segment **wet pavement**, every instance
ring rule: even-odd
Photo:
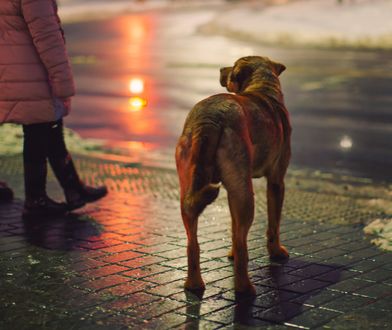
[[[266,220],[265,188],[262,180],[256,181],[256,217],[249,236],[250,274],[257,290],[256,299],[236,296],[233,289],[233,264],[226,256],[230,246],[230,218],[224,189],[217,201],[201,216],[198,235],[201,246],[201,267],[207,290],[197,295],[184,291],[183,285],[186,274],[186,239],[179,211],[177,173],[168,169],[75,155],[76,164],[84,180],[90,184],[107,184],[111,193],[102,200],[67,216],[45,220],[23,221],[21,217],[23,190],[21,156],[0,158],[0,177],[5,178],[14,189],[17,197],[14,202],[0,205],[0,329],[254,329],[386,329],[390,327],[392,303],[392,254],[383,252],[370,244],[370,239],[363,234],[363,225],[371,219],[391,217],[374,200],[391,204],[390,185],[374,185],[371,181],[291,168],[287,177],[287,191],[282,228],[282,240],[292,255],[286,263],[271,262],[267,255],[264,236]],[[47,187],[51,196],[61,199],[63,195],[51,174]]]
[[[90,184],[106,184],[111,192],[105,199],[64,217],[34,221],[23,221],[21,215],[23,204],[23,178],[21,155],[0,158],[0,178],[6,180],[16,193],[15,202],[0,205],[0,329],[246,329],[250,328],[271,329],[388,329],[391,323],[392,272],[392,254],[377,249],[363,233],[363,227],[374,219],[392,219],[391,170],[391,94],[391,58],[387,52],[371,51],[288,49],[257,45],[216,35],[195,33],[195,27],[211,20],[220,8],[201,8],[149,12],[96,22],[88,22],[66,25],[66,33],[78,87],[73,113],[65,122],[84,137],[105,139],[112,147],[128,149],[132,160],[74,156],[83,180]],[[202,272],[207,288],[203,294],[192,294],[182,289],[186,274],[186,239],[179,211],[178,182],[173,166],[173,149],[186,115],[194,103],[209,95],[223,91],[218,82],[219,68],[230,64],[238,57],[251,54],[267,55],[286,64],[288,69],[282,76],[282,84],[293,124],[293,160],[286,180],[287,188],[281,239],[291,253],[287,263],[272,263],[267,256],[264,237],[266,218],[265,183],[256,180],[256,217],[249,236],[250,273],[257,290],[256,299],[235,296],[233,289],[233,264],[226,257],[230,244],[230,217],[223,188],[219,198],[200,218],[199,235]],[[64,198],[51,174],[47,185],[50,195],[58,199]]]
[[[239,57],[249,55],[263,55],[284,63],[287,67],[281,78],[287,106],[291,114],[293,129],[292,143],[293,153],[292,164],[347,175],[392,182],[392,163],[391,114],[392,58],[389,51],[336,49],[282,48],[257,44],[244,40],[237,40],[216,34],[197,31],[226,8],[219,6],[205,6],[205,8],[171,9],[127,15],[112,19],[65,25],[69,51],[73,61],[78,93],[74,100],[74,110],[65,123],[85,137],[106,139],[113,146],[129,149],[131,155],[140,150],[146,153],[163,152],[172,155],[176,141],[181,132],[185,117],[194,104],[207,96],[225,91],[219,84],[219,68],[231,65]],[[131,87],[133,79],[140,79],[144,84],[143,92],[135,93]],[[142,97],[143,101],[133,98]]]

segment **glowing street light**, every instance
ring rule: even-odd
[[[340,141],[340,147],[343,149],[348,150],[346,149],[351,149],[353,144],[353,143],[352,139],[348,136],[343,136],[341,140]]]
[[[129,89],[132,94],[140,94],[144,92],[144,82],[142,79],[138,78],[133,78],[132,80],[131,78],[129,85]]]

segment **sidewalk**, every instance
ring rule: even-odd
[[[256,184],[256,217],[249,236],[250,263],[249,269],[258,294],[255,300],[236,299],[233,289],[233,266],[226,256],[230,246],[230,219],[223,188],[218,201],[208,208],[200,220],[198,237],[201,245],[202,272],[207,288],[202,298],[183,291],[183,284],[186,273],[186,239],[179,211],[177,175],[173,170],[118,162],[85,156],[74,157],[84,180],[91,184],[106,183],[111,193],[103,200],[65,217],[39,222],[23,222],[21,218],[23,190],[21,156],[5,157],[0,158],[0,178],[5,179],[15,190],[17,198],[12,204],[0,204],[0,329],[217,329],[251,329],[322,328],[329,329],[388,329],[391,323],[392,298],[392,254],[384,252],[370,244],[370,239],[363,234],[363,224],[372,219],[388,217],[373,201],[391,197],[388,185],[374,185],[368,181],[292,169],[287,176],[287,191],[282,228],[282,240],[291,253],[290,261],[283,264],[270,262],[267,256],[264,236],[266,221],[265,189],[262,180]],[[51,196],[61,199],[61,191],[51,175],[47,186]]]

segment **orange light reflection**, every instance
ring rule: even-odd
[[[133,112],[137,112],[140,111],[145,108],[147,104],[147,100],[143,98],[137,96],[129,98],[129,111]]]
[[[160,85],[156,80],[161,75],[160,71],[163,64],[155,57],[154,52],[161,41],[157,36],[157,32],[159,29],[160,20],[153,14],[136,14],[119,17],[115,22],[117,31],[121,34],[122,56],[121,61],[125,61],[122,67],[126,68],[122,78],[123,83],[122,94],[125,96],[119,110],[123,115],[121,125],[127,129],[128,140],[149,142],[154,141],[162,141],[161,137],[165,137],[169,134],[165,132],[165,124],[162,120],[162,113],[160,110],[164,101],[164,95],[155,87]]]

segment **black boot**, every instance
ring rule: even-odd
[[[27,199],[24,204],[23,217],[26,218],[45,217],[54,216],[58,216],[63,215],[68,212],[67,208],[65,203],[59,203],[51,199],[46,195],[45,195],[31,199]]]
[[[13,193],[12,189],[8,187],[6,183],[2,181],[0,181],[0,202],[8,202],[12,201],[14,196]]]
[[[64,191],[67,204],[68,210],[73,210],[82,207],[87,203],[93,202],[105,196],[108,192],[106,187],[102,186],[94,188],[86,185],[80,180],[71,157],[68,153],[66,157],[49,157],[50,164],[58,180]]]
[[[39,163],[24,163],[25,194],[25,200],[23,213],[23,217],[29,218],[32,217],[42,217],[64,215],[67,211],[66,204],[56,202],[49,198],[46,193],[46,180],[47,170],[46,161]]]

